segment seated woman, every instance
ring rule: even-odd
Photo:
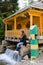
[[[27,38],[25,33],[23,29],[21,32],[22,33],[20,41],[17,45],[16,50],[19,51],[19,49],[21,46],[22,45],[26,45],[26,40]]]

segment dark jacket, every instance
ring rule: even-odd
[[[26,45],[26,38],[27,38],[25,34],[20,40],[20,42],[23,42],[23,45]]]

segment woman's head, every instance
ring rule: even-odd
[[[23,36],[25,34],[24,30],[22,30],[21,33]]]

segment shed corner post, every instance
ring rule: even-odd
[[[28,13],[30,16],[30,28],[33,24],[33,16],[30,12],[29,10]]]
[[[40,33],[42,37],[42,15],[40,15],[40,31],[41,29]]]
[[[16,33],[16,17],[14,17],[14,37]]]
[[[16,17],[14,17],[14,30],[16,30]]]
[[[34,16],[30,15],[30,26],[34,25],[33,24],[33,17]]]

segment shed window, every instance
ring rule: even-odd
[[[11,24],[7,24],[7,30],[12,30],[12,25]]]
[[[17,29],[21,29],[22,27],[21,23],[20,25],[19,23],[17,26]]]
[[[29,29],[30,27],[30,21],[28,21],[26,25],[26,28]]]

